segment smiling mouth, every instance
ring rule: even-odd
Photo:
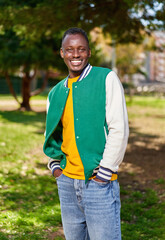
[[[71,64],[75,66],[79,66],[82,62],[82,60],[71,60]]]

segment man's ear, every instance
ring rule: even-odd
[[[64,58],[64,54],[62,48],[60,48],[60,52],[61,58]]]

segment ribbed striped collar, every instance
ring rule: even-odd
[[[81,74],[77,81],[77,82],[82,80],[83,79],[88,75],[92,68],[92,67],[89,63],[84,69]],[[64,82],[64,86],[67,87],[68,87],[68,82],[69,76],[68,74],[66,81]]]

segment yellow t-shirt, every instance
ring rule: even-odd
[[[67,100],[63,114],[61,118],[62,123],[63,127],[63,141],[61,146],[61,150],[65,153],[67,161],[67,163],[65,169],[63,170],[63,174],[71,178],[84,180],[85,178],[84,172],[84,168],[78,151],[75,138],[74,123],[73,103],[72,94],[72,83],[77,81],[79,77],[79,76],[75,78],[69,78],[68,81],[68,88],[70,88],[69,94]]]

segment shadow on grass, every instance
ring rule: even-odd
[[[143,188],[150,187],[152,188],[152,183],[157,179],[161,178],[165,178],[164,173],[164,165],[165,147],[165,143],[164,141],[160,141],[160,137],[159,135],[149,134],[139,132],[139,129],[137,128],[130,127],[129,148],[128,147],[123,163],[134,167],[130,167],[130,172],[126,171],[121,171],[120,176],[121,183],[124,183],[125,185],[129,184],[131,185],[135,182],[136,185]]]
[[[42,127],[35,132],[35,133],[39,134],[43,134],[45,130],[46,113],[44,112],[30,112],[12,111],[0,111],[0,116],[1,122],[7,122],[29,125],[38,126],[39,123],[42,123]]]
[[[161,140],[164,138],[156,134],[145,133],[141,133],[139,128],[132,127],[130,122],[130,132],[129,143],[127,151],[123,162],[121,166],[121,170],[119,176],[121,187],[121,200],[122,206],[121,210],[122,228],[122,240],[137,240],[141,239],[145,240],[149,239],[154,240],[158,239],[163,240],[165,235],[164,227],[165,221],[165,217],[164,213],[165,207],[164,201],[165,197],[165,183],[164,166],[165,146],[165,142]]]
[[[45,112],[29,112],[13,111],[0,111],[0,115],[2,118],[3,119],[8,120],[10,122],[22,123],[27,124],[34,124],[39,121],[41,122],[45,122],[46,114]]]
[[[26,176],[23,176],[9,172],[5,177],[5,179],[1,189],[1,217],[0,221],[5,225],[7,229],[9,228],[9,234],[5,235],[5,233],[0,233],[0,239],[6,239],[5,236],[13,236],[12,239],[46,239],[44,235],[48,235],[48,233],[61,224],[61,220],[59,200],[58,195],[56,183],[54,178],[49,176],[39,176],[34,174],[30,174]],[[14,224],[14,233],[12,227]],[[10,228],[11,226],[12,232],[10,232]],[[24,237],[21,237],[23,233]],[[43,238],[41,236],[43,235]]]

